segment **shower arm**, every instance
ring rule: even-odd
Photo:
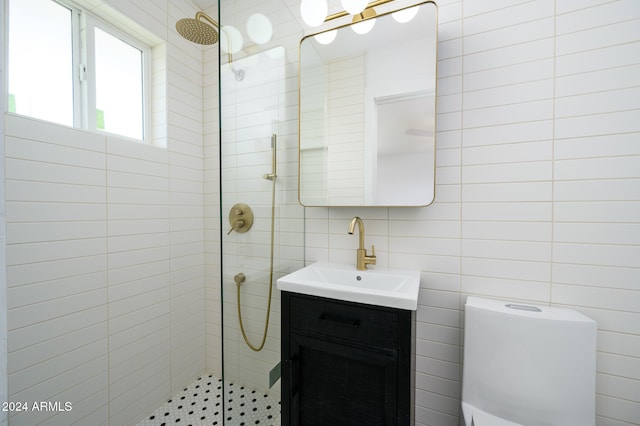
[[[219,23],[212,18],[207,14],[201,11],[198,11],[195,16],[195,20],[199,20],[203,19],[207,21],[221,32],[225,30]],[[227,52],[228,64],[231,64],[233,61],[231,50],[230,38],[227,35]]]
[[[197,20],[201,20],[199,19],[203,18],[206,20],[215,27],[219,29],[220,29],[220,25],[213,19],[205,13],[201,11],[198,11],[195,16],[196,21]]]

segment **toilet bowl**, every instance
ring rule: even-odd
[[[515,423],[496,416],[490,414],[483,411],[467,405],[463,404],[463,413],[466,411],[465,418],[471,418],[471,423],[468,423],[468,425],[475,426],[525,426],[518,423]]]
[[[465,306],[465,314],[462,409],[466,426],[595,426],[596,322],[576,311],[559,307],[540,306],[472,297],[468,297]]]

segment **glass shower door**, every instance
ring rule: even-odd
[[[253,424],[280,425],[280,296],[276,286],[277,278],[303,266],[303,210],[297,201],[297,107],[287,104],[288,94],[298,89],[289,87],[295,79],[287,79],[287,71],[297,66],[297,59],[287,58],[287,50],[273,33],[267,38],[263,31],[275,28],[282,10],[277,1],[258,2],[222,1],[220,5],[221,24],[220,85],[222,250],[222,274],[224,418],[227,425]],[[260,22],[264,44],[257,44],[250,22]],[[245,204],[254,216],[250,229],[247,213]],[[243,38],[242,47],[238,48],[239,38]]]

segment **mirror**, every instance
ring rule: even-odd
[[[348,25],[304,37],[300,44],[299,101],[299,202],[305,206],[427,206],[434,200],[437,15],[437,6],[430,1],[395,12],[377,15],[373,28],[366,34],[358,34]],[[407,22],[399,22],[398,12],[417,14]],[[330,44],[322,44],[322,39],[335,35]]]

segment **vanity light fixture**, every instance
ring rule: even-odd
[[[356,15],[362,12],[367,6],[367,0],[341,0],[341,4],[343,9],[350,14]]]
[[[241,51],[243,47],[244,43],[244,39],[241,32],[235,27],[230,25],[224,25],[221,32],[220,39],[221,40],[220,49],[224,52],[228,54],[235,54]]]
[[[333,29],[335,30],[332,30],[320,33],[314,36],[315,40],[319,43],[325,45],[332,43],[335,39],[337,35],[337,30]]]
[[[306,24],[312,27],[318,26],[326,22],[346,16],[353,15],[352,22],[356,23],[360,21],[372,20],[374,23],[376,14],[374,7],[388,3],[394,0],[376,0],[367,4],[365,0],[340,0],[344,10],[327,16],[328,10],[327,0],[301,0],[300,7],[301,16]],[[358,25],[362,29],[367,29],[359,33],[363,34],[367,32],[375,25],[369,22],[367,25]]]
[[[271,21],[265,15],[258,13],[254,13],[247,19],[246,26],[246,32],[252,41],[260,45],[264,44],[271,40],[273,33],[273,27]]]
[[[302,0],[300,4],[300,13],[303,20],[306,24],[312,27],[315,27],[320,25],[324,22],[328,12],[328,6],[326,0]]]
[[[373,7],[368,7],[360,13],[353,16],[351,29],[358,34],[362,35],[368,33],[374,26],[376,21],[375,18],[377,15]]]
[[[392,17],[399,23],[405,23],[411,21],[417,14],[419,10],[419,7],[416,6],[400,10],[392,13]]]

